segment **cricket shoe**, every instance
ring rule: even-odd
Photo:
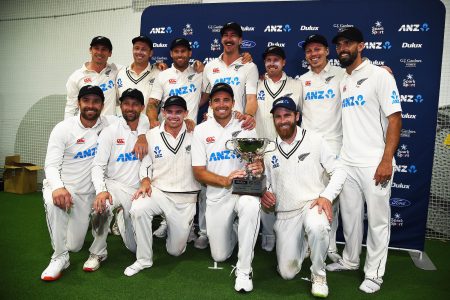
[[[339,262],[337,261],[342,260],[342,258],[336,251],[329,251],[327,254],[328,258],[334,263]]]
[[[68,268],[70,264],[69,258],[69,254],[65,252],[65,254],[60,255],[57,257],[52,259],[47,267],[43,272],[41,275],[41,279],[45,281],[54,281],[60,278],[62,274],[62,271]]]
[[[382,282],[382,279],[380,278],[365,278],[365,279],[359,287],[360,290],[366,293],[374,293],[380,290]]]
[[[130,277],[138,273],[142,270],[151,267],[151,265],[149,266],[143,266],[137,261],[125,269],[124,274],[125,275]]]
[[[202,234],[201,233],[197,239],[196,239],[194,243],[194,247],[198,249],[206,249],[208,247],[209,241],[208,237],[206,235]]]
[[[84,264],[83,266],[83,270],[87,272],[93,272],[99,269],[101,262],[106,260],[107,259],[107,255],[101,255],[101,256],[91,253],[88,259]]]
[[[235,271],[236,278],[234,287],[237,292],[241,292],[245,293],[246,292],[250,292],[253,290],[252,273],[252,272],[247,273],[243,272],[236,268],[236,273]]]
[[[345,265],[342,259],[341,259],[336,262],[331,264],[326,265],[326,270],[332,272],[345,271],[356,270],[359,268],[357,267],[350,267]]]
[[[273,250],[275,246],[275,236],[273,235],[262,235],[262,237],[261,248],[266,251],[269,252],[273,251]]]
[[[329,291],[326,279],[326,276],[322,276],[311,274],[311,279],[312,285],[311,292],[313,296],[322,298],[326,298],[328,295]]]
[[[162,223],[161,223],[160,227],[156,230],[154,231],[153,235],[159,238],[165,238],[167,234],[167,225]]]

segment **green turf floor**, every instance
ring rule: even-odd
[[[226,262],[218,264],[223,270],[211,270],[207,268],[213,265],[208,249],[202,250],[195,249],[191,243],[181,257],[170,257],[165,250],[163,240],[155,238],[154,249],[154,266],[130,278],[123,275],[123,270],[136,259],[123,245],[118,236],[108,236],[108,260],[104,262],[99,270],[93,273],[82,272],[82,266],[88,255],[88,250],[92,237],[89,231],[83,249],[78,253],[71,253],[71,265],[57,282],[48,282],[40,281],[40,274],[48,264],[52,251],[46,225],[40,192],[22,196],[0,192],[1,209],[0,214],[0,299],[155,299],[306,299],[313,298],[310,294],[310,282],[301,279],[309,276],[309,262],[305,262],[301,273],[293,280],[285,281],[277,274],[275,254],[260,250],[260,241],[257,243],[253,265],[254,273],[254,292],[244,295],[236,293],[233,288],[235,276],[230,276],[232,266],[236,261],[235,255]],[[356,271],[327,274],[330,291],[329,299],[450,299],[450,244],[438,241],[427,241],[425,250],[438,269],[437,271],[424,271],[416,268],[406,252],[394,251],[389,252],[385,281],[380,292],[373,295],[367,295],[357,290],[363,276],[363,271]]]

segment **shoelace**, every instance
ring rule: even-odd
[[[326,284],[326,277],[322,276],[320,276],[312,274],[312,282],[315,283],[322,284]]]

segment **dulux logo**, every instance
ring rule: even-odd
[[[427,23],[425,23],[421,24],[402,24],[398,30],[399,32],[403,31],[404,32],[426,32],[430,30],[429,24]]]
[[[256,46],[256,42],[249,40],[243,40],[241,44],[241,48],[245,49],[252,48]]]
[[[235,155],[237,154],[233,151],[229,150],[224,150],[222,151],[212,152],[209,158],[209,161],[213,161],[228,160],[235,159],[240,157],[240,155]]]
[[[315,31],[319,30],[319,27],[317,26],[311,26],[301,25],[300,30],[301,31]]]
[[[332,89],[328,89],[326,92],[322,90],[317,91],[313,91],[307,92],[306,97],[305,95],[305,100],[316,100],[333,99],[335,96],[335,94],[333,90]]]
[[[416,115],[414,114],[405,113],[404,115],[402,112],[402,119],[416,119]]]
[[[411,205],[411,202],[409,200],[400,198],[391,198],[390,201],[390,206],[397,207],[407,207]]]
[[[173,32],[172,28],[169,26],[167,27],[155,27],[151,29],[149,33],[152,34],[164,34],[168,33],[169,34]]]
[[[190,84],[189,86],[183,86],[178,88],[174,88],[169,91],[169,96],[182,95],[189,94],[187,93],[192,93],[197,91],[197,89],[194,84]]]
[[[265,29],[264,28],[264,32],[290,32],[292,30],[289,24],[284,24],[286,25],[267,25]]]
[[[411,43],[403,42],[402,44],[402,48],[411,48],[420,49],[422,48],[422,44],[419,43],[415,44],[417,43]]]
[[[364,99],[363,95],[358,95],[357,97],[356,95],[356,100],[354,96],[348,97],[342,100],[342,108],[345,108],[353,106],[365,106],[363,105],[367,102]]]
[[[119,162],[135,161],[138,160],[138,159],[134,153],[135,152],[131,152],[127,153],[123,153],[119,155],[116,161]]]

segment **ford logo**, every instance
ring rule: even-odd
[[[256,46],[256,42],[249,40],[243,40],[241,46],[241,48],[252,48]]]
[[[305,41],[301,41],[298,43],[298,47],[303,48],[303,43],[304,45]]]
[[[393,207],[407,207],[411,205],[411,202],[409,200],[400,198],[391,198],[390,201],[390,205]]]

